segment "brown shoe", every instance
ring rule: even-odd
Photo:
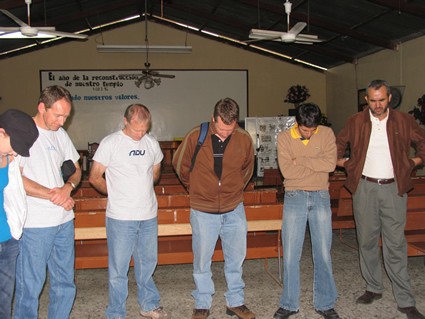
[[[371,304],[373,301],[378,300],[382,298],[382,294],[378,293],[375,293],[370,291],[366,291],[363,295],[359,297],[356,301],[357,304]]]
[[[240,305],[242,306],[234,307],[226,307],[226,314],[230,315],[231,316],[236,316],[240,319],[255,319],[255,314],[248,309],[245,305]]]
[[[158,307],[152,310],[148,311],[139,310],[142,317],[154,319],[168,319],[172,317],[162,308],[164,307]]]
[[[208,317],[210,313],[209,309],[195,309],[193,310],[192,319],[204,319],[208,318]]]
[[[424,315],[423,315],[418,311],[416,307],[406,307],[402,308],[398,307],[398,310],[403,313],[406,314],[408,319],[425,319]]]

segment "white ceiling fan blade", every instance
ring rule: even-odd
[[[0,27],[0,32],[13,32],[20,31],[20,27]]]
[[[50,33],[55,31],[55,27],[38,27],[24,26],[19,28],[22,35],[23,36],[31,38],[35,37],[40,38],[49,38],[56,37]]]
[[[286,32],[273,31],[269,30],[257,29],[251,29],[249,36],[251,38],[257,38],[262,37],[260,38],[276,37],[280,37],[284,34],[286,34]]]
[[[278,37],[256,37],[251,39],[253,40],[247,40],[243,41],[243,42],[248,44],[257,42],[262,41],[280,41],[281,37],[280,36]]]
[[[296,39],[296,35],[288,32],[288,33],[285,34],[281,36],[281,37],[280,41],[286,43],[293,43]]]
[[[295,42],[294,40],[294,43],[299,44],[313,45],[313,42],[301,41],[296,40]]]
[[[300,33],[307,25],[307,23],[303,22],[299,22],[293,26],[289,31],[288,33],[294,34],[296,35]]]
[[[158,74],[152,76],[158,77],[167,78],[175,78],[175,75],[163,74],[158,73]]]
[[[39,31],[41,32],[48,31],[55,32],[56,30],[56,28],[54,27],[33,27],[35,28]]]
[[[314,38],[308,38],[297,36],[295,40],[297,41],[304,42],[319,43],[324,41],[322,39]]]
[[[0,28],[0,37],[3,39],[12,39],[16,38],[17,35],[21,34],[20,32],[20,28],[18,27],[14,28],[10,27],[12,28]]]
[[[311,39],[307,41],[310,41],[308,42],[317,43],[324,42],[324,40],[320,39]]]
[[[82,34],[71,33],[58,31],[53,31],[43,30],[43,34],[44,32],[45,34],[57,37],[64,37],[80,39],[84,39],[88,38],[88,35]]]
[[[14,15],[8,11],[3,9],[0,9],[0,12],[7,16],[11,19],[17,24],[22,27],[28,27],[28,25]]]
[[[1,35],[5,38],[15,38],[19,37],[20,38],[24,37],[33,38],[35,37],[40,38],[63,37],[67,37],[79,39],[85,39],[89,36],[82,34],[78,34],[56,31],[54,27],[32,27],[21,20],[12,14],[8,11],[0,8],[0,12],[7,16],[20,26],[19,28],[8,28],[10,27],[2,28],[0,26],[0,32],[10,33],[10,37],[5,34]],[[17,32],[18,31],[22,34],[16,36],[11,32]]]
[[[158,71],[154,70],[150,70],[146,72],[147,73],[151,76],[154,77],[173,78],[175,78],[175,75],[162,74]]]
[[[254,39],[250,41],[263,40],[270,40],[279,39],[282,37],[280,36],[275,37],[267,36],[252,35],[248,37],[251,39]],[[250,42],[249,40],[245,42]]]
[[[297,37],[298,38],[306,39],[311,40],[317,40],[318,38],[318,36],[317,35],[303,34],[298,34]]]
[[[49,29],[44,28],[41,30],[37,28],[26,26],[28,27],[21,27],[5,28],[0,27],[0,38],[3,39],[23,39],[46,38],[53,38],[56,36],[49,34],[46,33],[49,31],[54,31],[54,28],[47,28]]]

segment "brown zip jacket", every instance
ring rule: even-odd
[[[390,109],[387,124],[387,132],[390,151],[394,172],[395,179],[398,187],[398,194],[401,196],[413,188],[413,185],[410,177],[415,165],[414,161],[410,157],[411,145],[414,144],[416,149],[416,156],[421,158],[423,163],[425,163],[425,130],[421,128],[411,115]],[[354,195],[360,180],[364,166],[372,128],[370,118],[369,107],[364,110],[350,117],[347,121],[344,127],[337,136],[337,151],[338,159],[342,158],[348,141],[350,144],[350,158],[344,165],[347,175],[345,186]]]
[[[214,129],[214,125],[210,124],[206,138],[197,156],[193,171],[189,172],[192,159],[199,135],[200,126],[193,128],[186,136],[174,154],[172,163],[175,170],[181,181],[189,191],[191,208],[204,212],[215,213],[221,213],[228,212],[236,208],[243,200],[243,192],[252,175],[254,166],[254,150],[251,137],[248,133],[237,125],[225,150],[223,158],[221,182],[214,171],[214,162],[211,135],[215,134]]]

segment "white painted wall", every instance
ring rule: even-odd
[[[250,52],[231,45],[221,43],[151,22],[149,26],[149,39],[151,45],[183,45],[187,39],[187,44],[193,46],[193,52],[189,54],[150,54],[151,69],[247,69],[249,74],[248,83],[248,115],[256,117],[286,115],[288,108],[293,108],[292,104],[283,102],[289,87],[295,84],[305,85],[310,89],[311,101],[316,102],[326,113],[326,75],[323,73]],[[40,89],[39,70],[112,69],[135,69],[144,67],[145,55],[141,53],[97,53],[96,44],[144,44],[144,26],[141,22],[127,26],[123,27],[92,36],[86,41],[74,41],[11,58],[0,60],[1,75],[0,80],[0,109],[14,107],[24,110],[31,114],[35,114]],[[175,120],[193,122],[188,114],[183,114]],[[189,94],[186,98],[188,104],[193,101]]]
[[[347,64],[335,68],[327,72],[327,98],[329,118],[332,123],[335,133],[339,132],[348,117],[355,112],[357,112],[357,90],[365,88],[370,81],[376,79],[383,79],[388,81],[392,85],[405,85],[404,95],[399,110],[407,112],[413,108],[417,103],[417,99],[425,94],[425,36],[417,39],[401,44],[398,51],[385,50],[358,60],[358,66]]]

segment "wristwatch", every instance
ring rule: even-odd
[[[70,184],[72,188],[73,191],[76,187],[76,186],[73,182],[69,181],[65,182],[69,184]]]

